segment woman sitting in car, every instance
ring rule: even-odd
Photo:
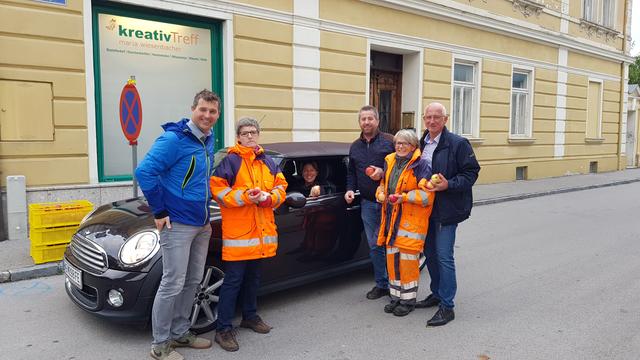
[[[302,170],[302,175],[303,181],[300,183],[295,185],[288,190],[301,192],[306,197],[317,197],[321,195],[329,194],[335,192],[335,186],[327,181],[320,181],[318,177],[320,172],[318,163],[314,161],[304,163]]]

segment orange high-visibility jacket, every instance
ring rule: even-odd
[[[273,257],[276,253],[278,241],[273,209],[281,205],[285,200],[287,183],[281,171],[271,158],[265,155],[261,147],[255,149],[238,145],[228,149],[228,155],[222,160],[210,179],[210,186],[213,198],[220,206],[222,219],[222,259],[226,261],[237,261]],[[266,207],[262,207],[250,201],[246,191],[257,187],[269,193],[271,204]]]
[[[396,153],[385,156],[385,174],[376,192],[376,200],[380,193],[384,194],[385,202],[382,207],[381,223],[377,242],[378,246],[387,245],[409,250],[422,251],[427,232],[434,197],[434,193],[419,188],[418,184],[421,179],[428,179],[431,175],[431,170],[425,159],[422,159],[420,150],[416,149],[399,177],[395,191],[388,192],[387,186],[391,172],[396,161]],[[388,210],[387,203],[389,194],[402,194],[402,199],[391,207],[392,211],[390,219],[390,225],[385,232]]]

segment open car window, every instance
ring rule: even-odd
[[[317,179],[320,184],[324,184],[326,189],[331,189],[327,192],[336,193],[345,193],[346,183],[347,166],[343,156],[338,157],[312,157],[304,158],[286,159],[280,163],[281,169],[289,185],[286,192],[297,191],[304,186],[304,180],[302,176],[303,165],[309,162],[314,162],[318,165],[319,171]]]

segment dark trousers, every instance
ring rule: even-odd
[[[242,319],[251,320],[257,316],[257,293],[260,281],[260,259],[255,260],[233,261],[225,261],[224,264],[225,275],[223,283],[220,289],[218,308],[217,331],[225,331],[231,329],[237,301],[239,294],[242,308]]]

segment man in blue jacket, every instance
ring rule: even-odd
[[[209,217],[209,203],[211,196],[209,188],[209,179],[212,173],[214,150],[214,139],[212,129],[220,115],[220,98],[214,93],[205,89],[196,94],[193,102],[191,119],[183,119],[175,123],[171,122],[162,126],[165,131],[156,141],[136,170],[135,175],[155,217],[155,224],[160,234],[160,245],[162,253],[163,275],[154,302],[152,313],[152,325],[153,337],[151,357],[155,359],[184,359],[173,347],[210,348],[211,340],[197,337],[189,331],[190,326],[189,317],[196,289],[202,278],[211,232]]]
[[[433,173],[438,175],[441,181],[433,186],[436,193],[428,231],[425,242],[425,253],[431,281],[430,288],[432,293],[425,299],[416,304],[417,309],[439,305],[439,309],[431,319],[427,321],[427,326],[442,326],[454,319],[454,299],[457,288],[454,257],[454,248],[457,225],[470,216],[472,205],[472,187],[477,179],[480,169],[472,147],[467,139],[448,131],[445,125],[448,119],[446,109],[442,104],[434,102],[427,105],[423,118],[425,129],[421,142],[422,155],[430,165]]]
[[[346,192],[344,198],[347,203],[351,205],[355,197],[355,189],[360,191],[360,199],[361,216],[370,251],[370,257],[372,261],[376,285],[365,296],[371,300],[389,295],[389,286],[386,265],[386,250],[384,246],[377,246],[377,240],[379,227],[381,220],[381,205],[376,201],[375,196],[376,189],[383,174],[384,161],[385,156],[395,151],[393,136],[379,131],[379,118],[377,108],[367,105],[360,109],[358,116],[359,125],[362,131],[359,138],[354,141],[350,148]]]

